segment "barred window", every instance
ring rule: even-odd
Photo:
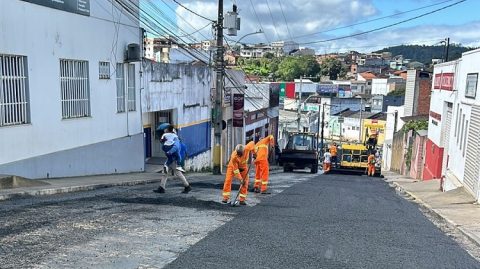
[[[135,65],[133,64],[129,64],[128,67],[128,111],[135,111],[136,109],[136,103],[135,84]]]
[[[64,119],[86,117],[90,116],[90,105],[89,82],[88,61],[60,59],[61,98],[62,108],[62,116]]]
[[[99,62],[99,79],[110,79],[110,63],[108,62]]]
[[[0,126],[17,125],[25,124],[29,123],[29,103],[27,71],[27,56],[7,55],[0,54]]]
[[[117,111],[118,113],[123,112],[125,112],[125,84],[124,73],[123,64],[121,63],[117,63],[116,66],[116,78],[117,98]]]

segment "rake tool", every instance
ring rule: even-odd
[[[235,199],[230,202],[230,205],[233,207],[237,206],[239,204],[239,200],[238,199],[241,192],[241,190],[243,186],[246,182],[246,180],[244,179],[242,179],[236,196]],[[248,177],[251,166],[253,162],[252,160],[247,169],[246,177]]]

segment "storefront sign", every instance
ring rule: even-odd
[[[337,94],[338,92],[338,85],[330,84],[318,84],[317,89],[317,93],[320,94]]]
[[[431,118],[438,120],[436,121],[441,121],[441,114],[431,111],[430,112],[430,117],[433,117]]]
[[[454,77],[454,73],[441,73],[439,74],[435,74],[434,85],[434,89],[445,90],[452,91],[453,89]]]
[[[233,94],[233,115],[232,119],[233,123],[233,127],[243,127],[244,125],[244,95],[242,94]]]
[[[90,0],[24,0],[22,1],[28,2],[39,5],[64,11],[78,14],[88,16],[90,16]]]

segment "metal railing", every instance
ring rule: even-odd
[[[5,55],[0,54],[0,127],[4,126],[25,124],[29,123],[29,103],[27,71],[27,56]]]

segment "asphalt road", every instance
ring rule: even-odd
[[[168,180],[166,194],[158,194],[151,191],[159,186],[154,184],[108,188],[91,191],[48,196],[13,199],[0,202],[0,268],[116,268],[161,268],[174,260],[183,252],[206,236],[211,232],[231,220],[239,213],[249,211],[266,197],[259,194],[250,194],[248,198],[249,207],[231,207],[221,203],[222,195],[223,177],[208,175],[200,177],[191,177],[187,175],[193,189],[189,194],[182,194],[183,187],[178,180]],[[271,173],[273,197],[295,184],[309,179],[315,176],[307,173],[298,173],[293,179],[291,174]],[[234,194],[238,188],[238,182],[234,183]]]
[[[239,213],[235,218],[208,235],[173,261],[167,268],[480,268],[480,264],[474,259],[453,240],[444,234],[423,215],[415,204],[410,203],[399,196],[381,180],[365,177],[338,175],[322,175],[295,185],[253,207]]]

